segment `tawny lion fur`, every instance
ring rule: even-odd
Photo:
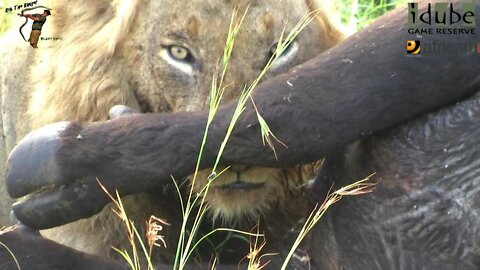
[[[229,71],[225,83],[229,86],[225,95],[225,101],[237,98],[243,86],[255,79],[267,61],[271,50],[284,28],[288,32],[308,11],[320,9],[318,16],[296,39],[296,51],[267,74],[266,79],[311,58],[342,40],[344,36],[330,15],[332,10],[327,1],[295,0],[254,0],[250,1],[212,0],[149,1],[125,0],[77,1],[79,0],[39,1],[39,5],[52,7],[52,15],[44,26],[43,36],[61,37],[61,41],[40,41],[38,50],[34,50],[21,40],[16,30],[1,40],[1,44],[12,43],[3,47],[16,59],[2,60],[1,85],[2,95],[9,94],[13,105],[9,105],[2,96],[2,107],[12,107],[18,117],[10,121],[14,123],[14,132],[5,133],[10,143],[0,150],[9,151],[13,142],[30,130],[52,122],[70,120],[103,121],[108,119],[108,111],[113,105],[122,104],[143,112],[192,111],[207,109],[212,75],[221,58],[233,9],[238,6],[241,14],[249,2],[249,10],[236,41]],[[243,168],[239,175],[246,181],[268,183],[264,188],[237,196],[233,201],[223,199],[221,192],[214,192],[207,198],[214,216],[230,221],[245,216],[267,215],[270,208],[290,208],[281,202],[288,201],[312,174],[308,168],[287,169]],[[108,207],[94,217],[44,232],[46,236],[66,245],[95,254],[109,256],[115,253],[110,246],[126,249],[128,245],[121,222]],[[145,223],[151,213],[160,217],[169,216],[156,191],[124,198],[129,215],[139,226]],[[169,53],[169,46],[181,46],[188,49],[194,60],[187,62],[172,58]],[[229,172],[215,182],[219,184],[236,181],[237,172]],[[28,116],[22,113],[28,109]]]

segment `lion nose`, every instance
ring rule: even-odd
[[[229,169],[231,172],[236,174],[236,182],[241,182],[240,177],[241,179],[241,173],[242,173],[248,170],[251,167],[244,165],[232,165]]]

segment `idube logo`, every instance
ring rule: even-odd
[[[475,2],[454,5],[453,3],[440,2],[442,3],[430,3],[426,4],[426,10],[419,11],[419,3],[408,3],[408,19],[409,27],[408,32],[411,34],[453,34],[457,35],[462,34],[476,34]]]

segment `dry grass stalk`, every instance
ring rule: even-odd
[[[149,248],[149,256],[151,257],[153,249],[154,246],[161,247],[167,247],[164,236],[160,235],[159,233],[163,230],[163,226],[161,225],[170,225],[170,224],[166,222],[166,220],[158,218],[153,215],[151,215],[147,223],[147,229],[146,236]]]
[[[256,227],[257,231],[254,237],[254,241],[250,241],[250,247],[248,255],[247,254],[246,259],[250,260],[248,262],[248,270],[260,270],[265,268],[270,262],[270,260],[269,260],[265,262],[262,261],[263,258],[269,256],[277,255],[278,254],[271,253],[261,254],[262,249],[263,249],[266,244],[265,238],[264,235],[260,234],[259,231],[259,226],[258,223]],[[259,241],[260,238],[262,238],[262,241]]]
[[[116,195],[116,198],[112,196],[109,192],[101,183],[97,178],[97,181],[103,190],[112,201],[116,208],[112,208],[112,210],[124,223],[131,249],[131,256],[128,251],[119,249],[115,247],[111,247],[115,250],[127,261],[132,270],[139,270],[143,269],[140,257],[143,255],[147,264],[148,270],[154,270],[151,258],[153,246],[161,246],[156,242],[158,241],[162,242],[166,248],[165,238],[158,233],[164,228],[160,224],[169,225],[167,222],[154,216],[151,216],[147,224],[147,231],[146,236],[149,247],[148,252],[143,241],[143,238],[135,227],[134,221],[129,219],[122,202],[118,191],[115,191]],[[138,250],[140,247],[142,254]],[[136,246],[138,241],[139,247]]]
[[[318,203],[307,219],[297,238],[293,244],[283,264],[281,270],[286,269],[289,261],[299,246],[301,242],[305,237],[318,222],[323,216],[329,207],[341,200],[345,196],[353,196],[365,194],[373,192],[378,182],[370,182],[370,178],[375,174],[372,174],[364,179],[343,187],[335,191],[331,192],[331,189],[322,204],[318,207]]]

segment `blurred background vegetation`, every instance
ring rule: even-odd
[[[378,17],[400,5],[403,5],[407,3],[407,0],[332,0],[335,8],[339,11],[342,23],[346,25],[350,29],[354,29],[359,30],[369,24]]]
[[[332,0],[336,9],[338,10],[342,21],[350,29],[356,29],[358,30],[364,27],[370,23],[376,18],[388,11],[393,9],[398,5],[405,4],[407,0]],[[17,12],[5,13],[5,8],[13,5],[25,2],[26,1],[12,0],[0,0],[0,35],[1,35],[12,26],[11,21],[12,16],[16,16]]]

